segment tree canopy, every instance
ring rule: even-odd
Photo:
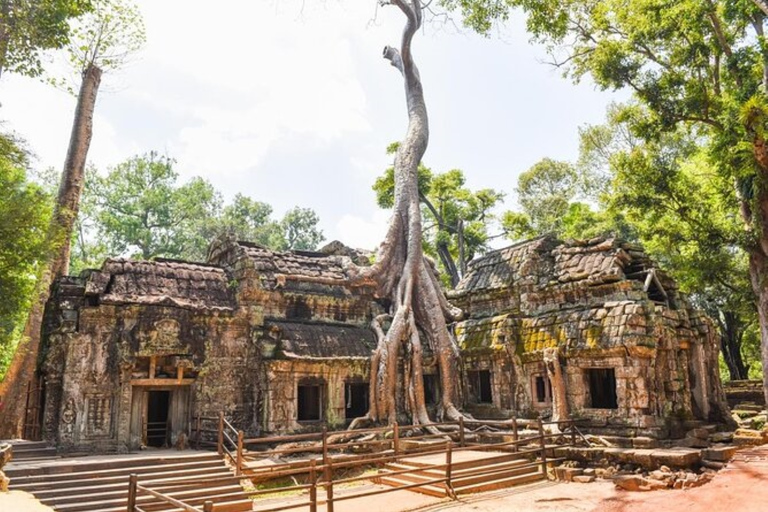
[[[92,0],[3,0],[0,6],[0,74],[9,72],[32,77],[39,76],[43,70],[42,53],[46,50],[64,48],[70,41],[72,34],[71,20],[91,11],[92,7]]]
[[[146,259],[161,257],[202,261],[206,258],[208,245],[213,238],[223,233],[232,233],[239,239],[251,241],[276,250],[313,250],[324,240],[317,214],[309,208],[293,207],[280,219],[274,219],[272,206],[237,193],[231,202],[225,205],[221,195],[207,180],[197,177],[180,184],[175,160],[152,151],[146,154],[133,157],[115,166],[102,176],[93,168],[89,169],[84,189],[83,206],[77,227],[71,265],[74,272],[98,265],[108,256],[126,256]]]

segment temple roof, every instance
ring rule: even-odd
[[[121,259],[107,259],[99,271],[92,271],[87,275],[86,286],[86,295],[98,295],[100,303],[109,304],[139,304],[183,307],[204,310],[232,310],[235,302],[233,291],[229,285],[229,279],[224,269],[204,264],[162,259],[147,261]]]
[[[583,281],[586,286],[619,281],[626,278],[643,279],[655,266],[640,246],[613,238],[595,238],[590,240],[561,242],[551,236],[544,236],[491,252],[470,262],[466,273],[453,293],[454,296],[505,289],[511,286],[525,286],[542,289],[554,285]],[[665,286],[674,287],[674,283],[662,272],[655,270]]]
[[[275,321],[268,324],[280,343],[280,351],[284,357],[295,359],[369,359],[376,345],[375,335],[370,329],[344,325],[313,323],[279,322]]]

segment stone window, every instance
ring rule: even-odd
[[[438,375],[430,374],[429,375],[425,374],[423,377],[424,387],[425,403],[428,405],[435,405],[439,403],[439,386]]]
[[[476,403],[493,403],[492,397],[491,374],[489,370],[480,370],[478,371],[468,371],[467,374],[470,393],[472,397],[474,397]]]
[[[615,370],[613,368],[597,369],[586,369],[587,381],[588,379],[590,402],[589,407],[597,409],[618,409],[616,386]]]
[[[367,413],[369,405],[369,383],[363,383],[347,382],[345,386],[345,415],[346,419],[352,419],[363,416]]]
[[[323,399],[323,386],[318,383],[300,383],[297,388],[297,417],[298,421],[319,421],[322,419],[323,409],[322,405]]]
[[[551,403],[551,388],[549,379],[544,373],[534,374],[532,380],[532,395],[536,404],[542,405]]]

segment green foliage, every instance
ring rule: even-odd
[[[272,206],[240,194],[236,195],[231,203],[223,207],[220,193],[207,181],[198,177],[179,185],[175,163],[171,158],[152,152],[118,164],[103,177],[93,168],[87,168],[80,210],[76,223],[69,272],[75,274],[86,268],[98,268],[106,257],[124,256],[143,259],[158,257],[202,261],[206,258],[208,246],[212,239],[224,233],[277,250],[301,249],[314,250],[323,240],[322,231],[318,229],[319,220],[314,210],[296,207],[288,211],[281,220],[272,219]],[[58,177],[52,169],[38,177],[44,188],[54,191]]]
[[[281,249],[285,250],[289,249],[298,250],[314,250],[324,239],[322,231],[317,228],[319,221],[319,217],[312,209],[306,208],[294,207],[286,213],[280,223],[281,228],[284,236],[284,242]]]
[[[491,212],[499,202],[503,201],[504,194],[493,189],[482,189],[473,191],[467,187],[463,171],[456,169],[437,174],[421,163],[418,169],[418,181],[419,193],[422,205],[423,231],[423,246],[425,253],[439,260],[445,283],[448,287],[454,287],[460,276],[463,252],[464,262],[470,261],[473,257],[486,251],[490,235],[488,230],[494,218]],[[389,167],[374,183],[373,188],[376,193],[378,205],[382,208],[391,208],[394,204],[395,185],[394,178],[394,167]],[[394,143],[387,148],[387,154],[396,153],[400,144]]]
[[[211,221],[222,204],[219,195],[208,182],[200,178],[195,178],[180,186],[175,185],[178,177],[172,159],[151,152],[143,156],[134,157],[116,166],[105,177],[93,176],[93,192],[98,209],[95,215],[99,238],[105,242],[109,253],[115,255],[125,255],[147,259],[159,256],[175,258],[184,257],[200,260],[204,258],[207,241],[202,238],[202,227]]]
[[[69,58],[74,68],[83,71],[92,65],[106,71],[120,67],[128,57],[137,52],[144,44],[146,36],[142,17],[136,5],[127,0],[92,0],[93,9],[73,23],[69,47]]]
[[[528,218],[530,229],[539,233],[560,232],[563,218],[568,211],[570,202],[574,199],[577,193],[578,177],[575,169],[571,164],[545,158],[530,169],[519,176],[517,190],[518,202]]]
[[[27,180],[27,155],[19,143],[7,135],[0,135],[0,188],[3,192],[0,196],[0,298],[0,380],[2,380],[18,341],[32,293],[38,264],[45,255],[45,234],[51,213],[50,198],[41,187]]]
[[[40,76],[43,69],[41,54],[46,50],[63,48],[70,42],[71,34],[70,21],[92,10],[91,0],[3,0],[0,10],[0,70],[32,77]]]

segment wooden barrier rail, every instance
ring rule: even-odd
[[[127,512],[146,512],[137,505],[137,499],[140,493],[144,493],[152,496],[166,503],[170,504],[187,512],[213,512],[213,501],[209,500],[205,501],[202,509],[194,507],[176,499],[144,486],[138,484],[138,478],[136,473],[129,475],[129,486],[127,502]]]
[[[308,474],[308,483],[268,489],[245,491],[251,497],[287,491],[308,491],[308,499],[259,510],[263,512],[273,512],[307,506],[311,512],[317,512],[317,505],[326,505],[327,512],[333,512],[334,502],[424,486],[443,484],[447,496],[455,497],[452,483],[454,467],[453,454],[462,451],[497,451],[501,449],[511,449],[511,453],[491,456],[482,459],[483,463],[471,469],[462,469],[462,478],[492,474],[500,470],[490,467],[511,457],[536,456],[534,461],[516,467],[520,468],[541,467],[542,474],[546,477],[547,465],[564,459],[547,457],[548,439],[566,443],[559,446],[575,446],[577,429],[575,421],[544,422],[540,420],[524,421],[514,420],[501,422],[474,420],[464,420],[423,425],[395,425],[350,432],[329,432],[325,429],[321,432],[259,438],[245,438],[242,431],[237,430],[221,415],[217,418],[201,418],[196,422],[198,443],[202,421],[215,421],[219,424],[216,432],[218,452],[230,460],[235,469],[235,476],[211,478],[206,483],[254,481],[260,478],[272,479],[303,474]],[[367,467],[394,462],[412,454],[423,455],[444,454],[446,462],[387,472],[393,476],[430,470],[445,470],[445,476],[395,487],[336,495],[333,486],[381,478],[379,474],[334,478],[334,473],[340,470]],[[244,462],[271,456],[298,452],[317,453],[319,457],[310,459],[303,465],[288,463],[273,465],[261,470],[250,468],[244,471]],[[129,491],[129,512],[142,512],[135,504],[137,492],[144,492],[174,504],[188,512],[202,512],[147,487],[161,482],[149,481],[141,485],[132,481],[133,491]],[[256,451],[246,451],[245,447],[291,441],[320,441],[319,445],[293,448]],[[352,446],[373,448],[388,445],[392,448],[373,454],[332,456],[330,452]],[[422,450],[403,450],[402,440],[432,440],[445,437],[445,443]],[[512,428],[511,432],[476,432],[468,429],[466,425],[474,425]],[[435,426],[455,427],[455,431],[438,434],[407,435]],[[345,442],[331,441],[347,440],[350,434],[362,434],[390,436],[390,438]],[[466,438],[481,434],[488,439],[512,436],[512,441],[483,443],[471,442]],[[199,482],[162,480],[162,485],[199,485]],[[528,435],[521,435],[519,425],[533,428]],[[557,432],[546,433],[544,426],[557,425]],[[318,488],[325,489],[324,498],[319,497]],[[569,431],[559,430],[564,425]]]

